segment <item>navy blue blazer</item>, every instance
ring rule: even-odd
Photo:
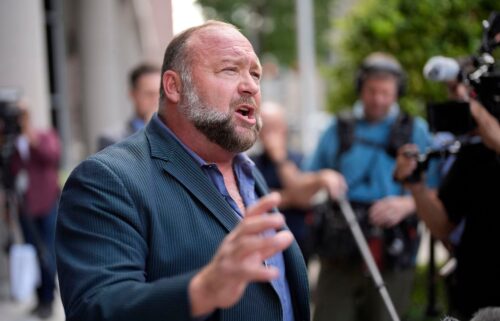
[[[191,320],[187,287],[194,274],[210,261],[223,239],[239,222],[234,212],[196,163],[176,141],[164,133],[155,122],[151,122],[143,131],[88,158],[73,171],[66,183],[61,198],[57,222],[56,251],[61,294],[67,320],[149,320]],[[208,320],[269,321],[283,320],[279,297],[270,283],[252,283],[247,288],[241,300],[232,308],[217,310]],[[287,279],[289,283],[296,321],[310,320],[308,283],[305,264],[295,241],[284,253]],[[255,171],[257,193],[262,196],[267,189],[260,174]]]

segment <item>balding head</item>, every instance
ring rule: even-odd
[[[180,76],[182,81],[190,81],[185,77],[189,77],[191,60],[192,60],[192,50],[190,50],[191,42],[195,35],[211,29],[216,29],[227,28],[238,31],[234,25],[218,21],[211,20],[204,23],[204,24],[187,29],[172,39],[165,51],[163,62],[161,70],[161,76],[168,70],[176,71]],[[165,102],[165,91],[162,83],[160,86],[160,107],[161,109]]]
[[[175,38],[167,49],[162,74],[162,98],[160,102],[159,116],[172,131],[183,140],[193,142],[191,148],[205,152],[209,149],[214,150],[209,145],[200,143],[204,139],[221,148],[228,158],[251,147],[257,138],[261,126],[260,113],[260,81],[262,70],[259,60],[249,40],[233,26],[225,23],[212,21],[201,26],[189,29]]]
[[[261,132],[262,135],[266,135],[270,132],[276,132],[278,131],[282,134],[286,135],[287,127],[286,116],[284,108],[276,102],[263,102],[261,110],[261,115],[263,123],[263,128]]]

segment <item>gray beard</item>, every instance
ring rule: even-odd
[[[261,122],[260,117],[257,117],[257,124],[250,129],[246,135],[238,135],[236,131],[233,116],[236,107],[241,103],[248,103],[253,104],[253,99],[243,97],[235,102],[231,102],[230,112],[222,112],[213,107],[205,105],[201,100],[190,80],[183,79],[184,87],[183,94],[183,98],[179,104],[180,111],[191,121],[198,130],[206,136],[208,140],[218,145],[229,152],[239,153],[248,150],[256,142],[261,126]]]

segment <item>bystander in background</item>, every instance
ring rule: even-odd
[[[259,136],[263,151],[252,158],[258,168],[262,173],[270,189],[280,192],[282,196],[282,201],[279,206],[280,210],[284,215],[288,226],[298,242],[305,260],[307,264],[311,255],[310,228],[307,222],[312,220],[311,203],[313,197],[321,188],[326,188],[333,197],[343,194],[347,188],[342,176],[333,170],[327,169],[313,173],[302,172],[300,168],[303,157],[300,153],[288,149],[288,126],[286,120],[284,107],[275,102],[263,102],[261,114],[263,126]]]
[[[16,191],[19,196],[19,218],[25,241],[33,245],[37,250],[41,275],[41,283],[37,291],[38,304],[31,312],[41,318],[47,318],[51,316],[54,297],[56,269],[54,247],[55,230],[57,206],[60,192],[58,177],[58,170],[61,151],[59,138],[55,130],[51,129],[46,130],[36,129],[32,126],[27,101],[22,99],[19,103],[20,113],[19,123],[21,132],[16,141],[15,148],[11,161],[11,169]]]
[[[144,127],[151,118],[153,113],[157,111],[159,95],[158,88],[160,81],[160,68],[152,64],[143,63],[137,66],[130,72],[129,79],[129,85],[130,87],[129,96],[134,108],[134,115],[125,125],[119,128],[111,129],[106,130],[98,139],[98,149],[100,150],[114,143],[131,135]]]

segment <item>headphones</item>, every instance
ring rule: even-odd
[[[404,95],[406,88],[406,74],[398,61],[392,56],[388,54],[379,52],[375,52],[366,57],[363,61],[357,73],[355,83],[356,90],[358,94],[361,92],[364,81],[369,77],[376,74],[389,74],[394,76],[397,81],[397,88],[398,98]]]

